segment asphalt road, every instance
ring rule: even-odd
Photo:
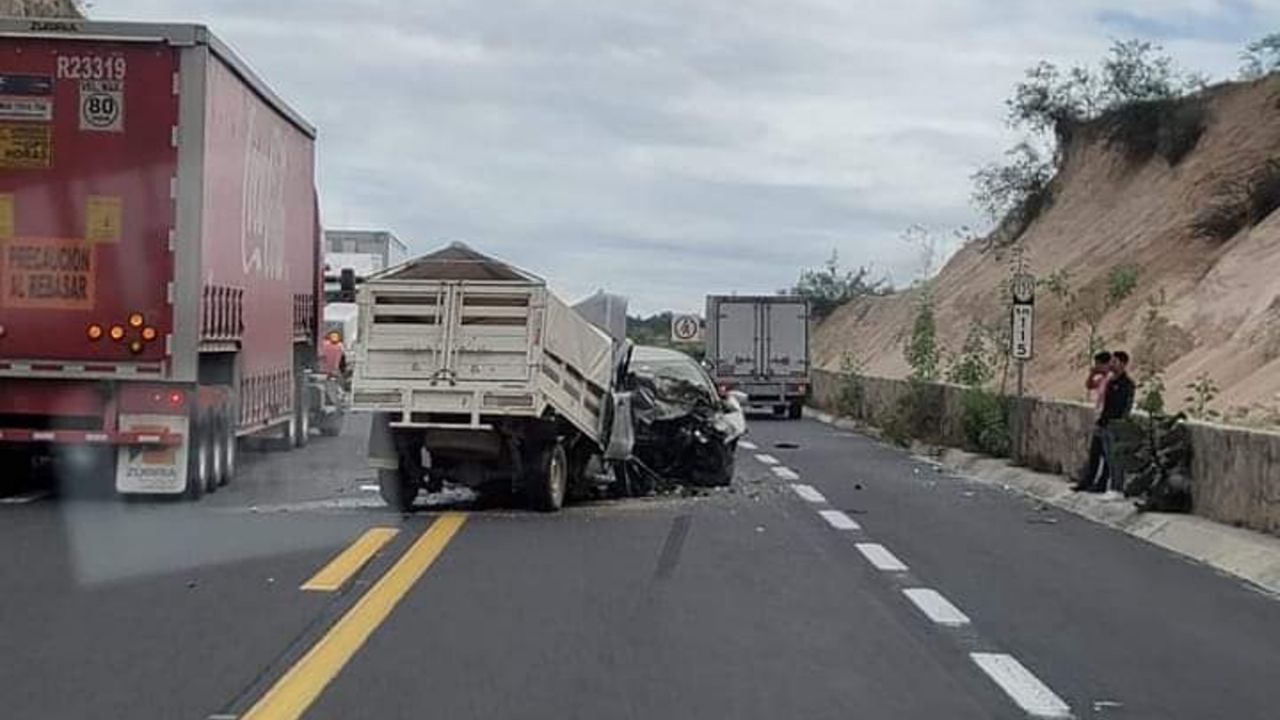
[[[651,498],[574,506],[557,515],[433,506],[407,517],[382,509],[362,463],[361,422],[339,438],[315,438],[305,451],[245,453],[237,482],[198,503],[121,503],[107,496],[0,505],[0,668],[0,716],[7,718],[423,718],[1019,718],[1027,716],[1131,719],[1276,718],[1280,713],[1274,682],[1280,663],[1280,602],[1231,579],[1115,532],[991,486],[957,478],[900,451],[816,423],[757,420],[739,457],[735,487],[694,497]]]

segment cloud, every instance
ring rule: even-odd
[[[1185,66],[1229,73],[1250,26],[1278,18],[1237,0],[1108,3],[997,0],[861,2],[848,0],[583,2],[524,0],[506,3],[288,0],[213,0],[194,10],[179,0],[97,0],[95,17],[207,22],[320,129],[319,172],[326,225],[393,228],[420,251],[457,238],[537,272],[570,296],[603,287],[630,295],[636,310],[698,309],[707,291],[770,292],[793,282],[802,267],[817,266],[835,247],[847,263],[873,265],[902,279],[914,274],[915,252],[897,238],[906,225],[921,223],[948,238],[951,227],[981,224],[968,203],[970,173],[1016,139],[1003,125],[1003,99],[1024,68],[1042,58],[1064,63],[1089,62],[1100,56],[1113,36],[1142,34],[1165,40]],[[1217,20],[1212,33],[1181,32]]]

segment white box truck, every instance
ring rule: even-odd
[[[722,392],[737,391],[748,396],[743,408],[749,410],[770,410],[794,419],[800,417],[809,384],[809,307],[805,298],[794,296],[736,296],[710,295],[706,302],[706,360],[711,374]]]
[[[625,398],[613,394],[620,353],[612,339],[551,293],[542,279],[458,243],[369,276],[357,292],[359,326],[352,389],[352,408],[373,413],[368,462],[377,470],[382,497],[391,506],[408,511],[422,487],[435,490],[445,481],[483,491],[517,491],[542,510],[558,510],[573,484],[611,481],[607,463],[630,456],[630,411]]]

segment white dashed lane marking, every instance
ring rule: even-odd
[[[753,451],[759,448],[757,445],[749,441],[741,440],[738,444],[742,449]]]
[[[1011,655],[999,653],[971,653],[970,658],[1024,711],[1035,718],[1072,718],[1070,707],[1048,687]]]
[[[905,564],[881,544],[873,543],[859,543],[855,546],[869,562],[879,570],[891,572],[905,572],[908,568]]]
[[[776,476],[783,480],[792,481],[800,479],[799,474],[789,468],[782,466],[775,466],[770,469]]]
[[[822,504],[827,502],[825,497],[816,489],[813,486],[805,484],[792,484],[791,487],[796,494],[803,499],[811,503]]]
[[[846,514],[837,510],[821,510],[819,513],[825,521],[837,530],[856,530],[860,529],[860,525]]]
[[[938,624],[950,627],[966,626],[971,622],[966,615],[937,591],[926,588],[909,588],[903,590],[904,595],[914,603],[929,619]]]
[[[756,454],[755,456],[756,460],[764,464],[772,466],[777,465],[781,462],[775,457],[768,454]]]

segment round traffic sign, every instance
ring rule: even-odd
[[[1011,288],[1014,301],[1020,303],[1030,303],[1034,301],[1036,281],[1033,275],[1026,273],[1020,273],[1014,277]]]
[[[684,315],[673,318],[672,333],[674,339],[682,341],[691,341],[697,338],[700,328],[700,321],[696,316],[688,315]]]

